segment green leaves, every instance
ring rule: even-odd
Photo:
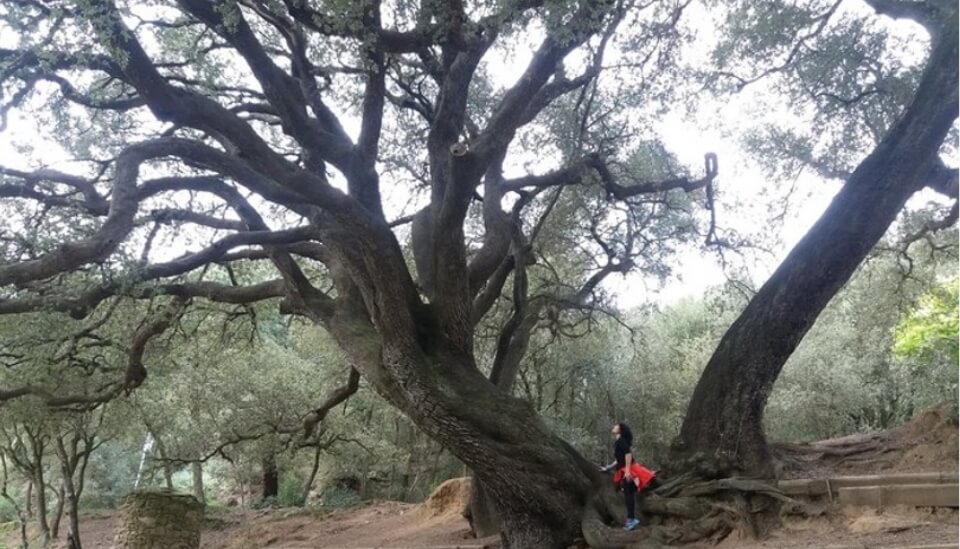
[[[907,105],[918,82],[929,38],[913,26],[890,23],[866,8],[836,2],[815,0],[796,3],[778,2],[738,2],[728,5],[724,24],[712,54],[712,66],[701,70],[709,86],[720,93],[745,91],[769,103],[743,131],[747,148],[755,152],[758,161],[779,177],[793,177],[804,167],[811,168],[824,177],[843,179],[874,146]]]
[[[898,324],[895,330],[894,354],[899,358],[912,361],[922,368],[947,367],[955,367],[960,359],[958,351],[958,341],[960,337],[958,328],[958,278],[954,279],[939,286],[923,296],[911,313]]]

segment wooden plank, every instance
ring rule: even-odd
[[[916,484],[910,485],[855,487],[839,488],[838,493],[838,502],[842,505],[855,505],[879,508],[895,505],[902,505],[918,507],[958,507],[958,484]]]
[[[835,495],[840,488],[882,486],[940,484],[958,484],[958,473],[950,472],[935,472],[933,473],[915,473],[884,475],[868,475],[835,477],[828,479],[795,479],[778,481],[778,488],[789,496],[825,496],[831,489]]]

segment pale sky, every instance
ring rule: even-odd
[[[733,137],[724,137],[719,129],[706,129],[678,116],[666,119],[661,126],[661,135],[668,148],[685,164],[695,170],[701,166],[704,152],[715,152],[718,156],[719,171],[716,182],[717,188],[716,206],[718,226],[746,235],[762,236],[765,241],[779,243],[773,246],[774,255],[757,252],[747,253],[752,260],[747,267],[751,277],[758,285],[763,282],[821,215],[840,187],[839,183],[824,180],[811,174],[802,175],[783,224],[769,225],[764,210],[767,204],[766,192],[772,188],[788,186],[793,182],[773,181],[754,163]],[[617,303],[623,307],[631,307],[649,301],[671,303],[683,298],[700,296],[710,287],[726,282],[720,259],[716,252],[700,246],[695,249],[689,249],[678,257],[677,275],[660,288],[654,283],[645,282],[642,276],[633,273],[612,282],[609,287],[618,294]],[[734,97],[716,116],[721,120],[740,120],[744,116],[742,110],[750,101],[748,96]],[[728,253],[728,259],[738,261],[736,257]]]

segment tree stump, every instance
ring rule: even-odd
[[[202,505],[193,496],[165,490],[133,492],[126,497],[120,511],[120,518],[115,534],[114,549],[196,549],[200,547],[201,531],[204,513]]]

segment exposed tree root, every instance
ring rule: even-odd
[[[889,455],[903,448],[887,433],[882,434],[847,437],[840,439],[803,444],[771,444],[771,451],[782,468],[789,471],[804,470],[811,464],[815,463],[835,468],[842,466],[854,466],[872,464],[883,464],[889,461]]]
[[[780,523],[780,518],[786,514],[810,515],[814,512],[801,503],[786,496],[773,485],[758,480],[739,478],[703,480],[691,475],[682,475],[655,490],[643,499],[641,509],[649,524],[628,533],[608,523],[622,524],[624,509],[619,496],[610,487],[597,495],[585,514],[581,526],[584,537],[589,546],[598,549],[630,549],[651,548],[688,543],[709,539],[719,541],[735,530],[743,531],[751,537],[762,538]]]
[[[890,436],[885,433],[872,435],[849,437],[834,440],[814,442],[805,444],[796,444],[780,443],[771,445],[771,450],[780,456],[792,455],[801,456],[801,455],[823,457],[837,456],[842,457],[878,449],[890,440]]]

